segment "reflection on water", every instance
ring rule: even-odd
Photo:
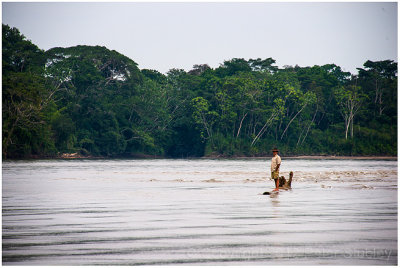
[[[279,207],[279,192],[276,192],[270,191],[270,194],[268,195],[270,199],[272,206],[273,207]]]
[[[343,160],[283,160],[281,172],[286,177],[291,170],[294,174],[291,191],[281,191],[275,195],[265,196],[260,193],[274,189],[273,181],[269,179],[269,160],[105,160],[9,161],[3,162],[3,264],[22,265],[140,265],[177,264],[238,265],[397,265],[397,161]]]
[[[272,216],[275,218],[281,217],[280,213],[279,212],[280,203],[279,198],[279,193],[274,193],[269,195],[270,202],[272,209]]]

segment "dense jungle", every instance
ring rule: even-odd
[[[302,67],[296,65],[277,68],[275,59],[269,58],[246,59],[236,58],[226,60],[216,68],[211,68],[207,63],[194,64],[192,70],[172,69],[165,74],[156,70],[140,69],[135,61],[113,50],[98,46],[57,47],[44,51],[30,41],[18,29],[2,24],[2,158],[51,158],[74,153],[83,157],[214,157],[267,156],[273,147],[278,147],[282,155],[397,156],[397,62],[389,60],[375,61],[367,60],[354,75],[331,63],[322,66]]]

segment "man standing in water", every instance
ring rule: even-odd
[[[279,191],[279,168],[281,163],[281,159],[277,152],[279,152],[277,148],[275,148],[271,151],[273,152],[273,157],[271,161],[271,178],[274,179],[276,188],[272,191]]]

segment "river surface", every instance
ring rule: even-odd
[[[275,187],[270,179],[270,159],[210,160],[65,160],[3,161],[2,168],[2,261],[4,265],[261,265],[394,265],[398,264],[397,243],[397,218],[398,198],[397,161],[378,160],[310,160],[288,159],[282,157],[281,174],[287,178],[290,171],[295,172],[291,189],[272,196],[262,195],[263,191],[269,191]]]

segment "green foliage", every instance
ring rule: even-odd
[[[43,51],[33,44],[22,35],[17,28],[12,28],[7,25],[2,24],[2,66],[3,74],[7,74],[9,72],[41,72],[45,59]]]
[[[18,158],[53,156],[58,154],[78,152],[83,155],[113,157],[122,156],[157,155],[167,157],[233,156],[268,156],[272,147],[279,147],[282,155],[397,155],[397,63],[390,61],[366,62],[357,76],[342,71],[341,67],[333,64],[309,67],[289,66],[279,69],[272,58],[254,59],[232,58],[214,69],[205,64],[197,64],[188,72],[181,69],[172,69],[165,75],[155,70],[139,69],[134,61],[119,53],[100,46],[80,46],[65,48],[54,48],[44,52],[28,40],[15,28],[3,25],[2,51],[3,85],[2,105],[3,119],[3,157]]]

